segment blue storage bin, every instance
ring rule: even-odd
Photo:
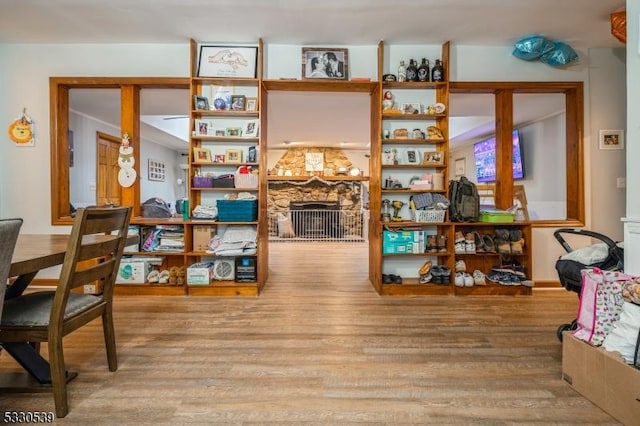
[[[218,218],[218,222],[247,222],[256,221],[258,216],[258,200],[217,200]]]

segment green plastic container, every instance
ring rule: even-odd
[[[506,211],[494,210],[481,210],[479,216],[479,222],[492,223],[510,223],[514,222],[515,214]]]

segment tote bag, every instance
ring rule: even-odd
[[[621,312],[624,300],[622,294],[622,282],[630,278],[621,272],[603,271],[598,268],[581,270],[582,280],[579,308],[578,307],[577,329],[572,333],[575,337],[590,343],[595,346],[600,346],[613,327],[614,322],[618,319]]]

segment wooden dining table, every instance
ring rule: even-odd
[[[5,300],[20,296],[26,289],[40,271],[63,264],[70,235],[56,234],[20,234],[18,238],[13,255],[9,273],[9,277],[15,277],[5,294]],[[49,363],[39,353],[33,345],[26,342],[20,342],[4,343],[0,342],[3,348],[41,385],[50,385],[51,381]],[[139,236],[127,236],[127,245],[136,244]],[[67,373],[68,380],[74,378],[77,374]],[[100,238],[100,236],[91,236],[91,238]]]

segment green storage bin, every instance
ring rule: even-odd
[[[479,216],[479,222],[492,223],[510,223],[514,222],[515,214],[506,211],[494,210],[481,210]]]

